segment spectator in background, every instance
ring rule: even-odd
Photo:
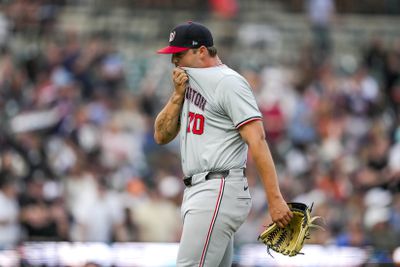
[[[136,206],[132,207],[133,213],[133,219],[138,227],[139,229],[139,241],[146,242],[177,242],[180,237],[181,226],[180,211],[178,206],[177,206],[170,200],[165,199],[158,188],[149,188],[148,194],[149,198],[141,202],[136,204]],[[174,192],[176,189],[171,188]],[[177,187],[176,183],[173,187]]]
[[[393,227],[389,222],[390,215],[390,211],[387,209],[380,209],[376,210],[370,210],[366,217],[370,217],[371,224],[368,230],[369,235],[371,240],[371,244],[374,248],[372,258],[377,262],[381,262],[385,263],[392,262],[391,258],[394,250],[399,244],[400,237],[399,233],[396,233]]]
[[[66,201],[67,208],[70,213],[72,217],[71,231],[70,235],[72,240],[82,240],[82,234],[77,231],[78,223],[78,219],[80,215],[82,210],[82,206],[86,206],[95,201],[97,194],[97,182],[95,176],[95,174],[90,171],[85,169],[86,166],[85,161],[80,161],[75,164],[73,168],[67,172],[66,176],[64,176],[64,194]]]
[[[315,53],[315,58],[317,61],[317,63],[323,63],[326,58],[331,54],[333,47],[331,36],[331,28],[335,15],[335,2],[332,0],[309,0],[305,2],[307,3],[306,9],[309,20],[311,24],[311,28],[313,33]]]
[[[400,163],[399,165],[400,159],[400,122],[399,125],[395,130],[394,133],[394,144],[388,149],[390,149],[388,153],[388,169],[389,175],[394,183],[397,181],[400,181]],[[400,189],[399,185],[397,189]]]
[[[336,244],[339,246],[365,247],[365,246],[369,245],[369,242],[364,228],[362,224],[359,220],[351,218],[350,218],[349,222],[346,224],[345,231],[337,236],[336,240]]]
[[[21,224],[24,231],[24,240],[33,241],[60,241],[69,239],[68,234],[69,229],[68,224],[68,214],[61,199],[52,199],[48,195],[47,197],[44,189],[48,179],[41,173],[36,172],[34,176],[30,178],[26,185],[26,192],[20,196],[21,214]]]
[[[108,243],[114,241],[126,241],[126,231],[124,223],[124,219],[123,206],[119,194],[110,190],[104,178],[96,178],[96,187],[95,198],[88,202],[80,203],[79,209],[76,213],[76,233],[74,241],[91,242],[103,242]]]
[[[4,49],[7,43],[9,37],[9,33],[10,23],[6,16],[5,15],[1,7],[0,8],[0,51]]]
[[[384,83],[386,90],[386,94],[388,103],[392,106],[393,110],[396,114],[396,117],[399,118],[400,116],[400,110],[399,106],[400,102],[400,37],[394,41],[392,50],[391,48],[386,55],[385,69],[384,76]]]
[[[394,197],[393,202],[393,206],[391,210],[391,214],[390,219],[391,225],[393,225],[394,229],[399,236],[400,236],[400,194],[398,194]]]
[[[371,73],[376,79],[382,83],[384,80],[384,76],[386,56],[386,51],[384,47],[383,41],[379,36],[375,36],[370,42],[365,49],[363,57],[363,62],[368,69],[369,69]]]
[[[19,207],[17,199],[17,190],[16,183],[10,176],[7,172],[1,171],[0,174],[0,249],[11,248],[17,244],[20,240],[19,217]]]
[[[318,137],[315,126],[315,119],[313,107],[312,103],[313,99],[313,92],[304,88],[298,88],[298,92],[294,115],[291,119],[289,126],[289,135],[293,143],[300,148],[303,149],[308,145],[316,141]]]
[[[381,97],[377,80],[369,74],[369,70],[363,66],[360,66],[356,72],[352,76],[347,83],[343,85],[345,91],[345,95],[347,100],[347,108],[356,116],[360,118],[367,116],[373,117],[379,110],[377,108]]]

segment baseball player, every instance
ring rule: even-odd
[[[158,144],[166,144],[175,138],[179,132],[182,165],[184,176],[185,190],[181,209],[183,222],[183,228],[177,260],[177,266],[231,266],[233,253],[233,235],[245,220],[251,208],[251,198],[245,173],[247,154],[249,148],[264,185],[272,220],[282,227],[290,222],[292,214],[281,194],[273,161],[266,141],[260,113],[250,87],[246,80],[239,74],[222,63],[213,44],[212,33],[204,26],[193,21],[176,26],[170,34],[169,46],[157,51],[162,54],[172,54],[172,62],[175,66],[172,74],[174,89],[168,102],[156,118],[154,138]]]

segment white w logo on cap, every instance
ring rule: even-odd
[[[175,31],[174,31],[170,33],[169,42],[171,42],[175,39],[176,33]]]

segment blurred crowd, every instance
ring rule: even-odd
[[[0,207],[0,248],[15,245],[22,241],[55,241],[59,240],[108,242],[115,241],[178,241],[180,232],[180,218],[178,207],[183,186],[175,175],[179,174],[179,159],[168,156],[168,152],[163,153],[154,143],[152,135],[153,114],[147,110],[153,110],[151,101],[144,96],[134,95],[127,89],[124,71],[123,58],[106,37],[98,33],[82,39],[74,32],[59,33],[39,31],[39,41],[42,42],[37,49],[28,50],[28,42],[24,50],[14,49],[4,40],[1,53],[0,68],[0,105],[2,125],[0,135]],[[11,18],[9,38],[28,31],[35,25],[41,25],[34,22],[16,24]],[[7,10],[8,19],[15,9],[20,10],[28,7],[16,7],[11,5]]]
[[[147,241],[178,242],[181,229],[180,206],[184,188],[179,157],[179,145],[175,142],[165,146],[157,146],[153,139],[153,122],[165,99],[153,83],[139,83],[134,91],[128,89],[126,68],[124,57],[104,35],[98,34],[83,37],[72,31],[52,32],[54,15],[46,17],[50,24],[41,23],[39,44],[35,50],[27,42],[25,51],[8,46],[13,35],[24,31],[31,26],[15,20],[12,15],[23,7],[17,6],[6,10],[1,17],[5,18],[1,43],[0,70],[0,248],[11,247],[25,241],[90,241],[111,242]],[[316,59],[314,45],[302,49],[300,59],[296,64],[237,68],[250,82],[262,113],[268,141],[276,163],[282,191],[287,201],[301,201],[313,206],[313,214],[323,215],[325,231],[316,231],[309,242],[327,245],[374,247],[377,251],[374,257],[385,261],[400,243],[400,41],[386,42],[376,37],[364,47],[359,48],[363,51],[356,68],[332,64],[333,45]],[[253,200],[253,208],[247,221],[238,232],[236,244],[254,242],[266,221],[267,205],[255,166],[249,157],[247,172]],[[171,84],[164,83],[162,90],[169,92]],[[162,71],[169,73],[170,67]]]
[[[313,48],[305,49],[298,64],[289,68],[280,66],[264,68],[260,71],[246,70],[242,72],[252,84],[262,112],[268,141],[272,149],[278,168],[281,185],[285,196],[290,200],[314,204],[314,213],[323,216],[327,231],[316,231],[310,242],[328,245],[373,247],[379,252],[375,256],[381,260],[387,260],[392,251],[400,244],[399,214],[400,192],[400,86],[400,44],[399,40],[385,46],[380,39],[373,39],[363,50],[363,54],[356,67],[333,66],[328,55],[323,61],[314,57]],[[242,229],[244,238],[248,243],[260,228],[254,227],[262,224],[264,210],[263,194],[260,187],[256,186],[253,189],[253,208],[255,224],[247,229]],[[257,174],[251,173],[250,179],[256,178]],[[252,182],[257,185],[256,179]]]

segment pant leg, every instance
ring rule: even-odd
[[[218,266],[222,259],[226,250],[226,248],[230,242],[232,233],[228,231],[224,231],[221,223],[223,222],[217,218],[217,220],[207,245],[206,240],[210,225],[211,218],[210,213],[200,212],[189,212],[185,217],[184,225],[178,253],[177,266],[180,267],[189,267],[200,266],[200,261],[202,261],[202,266]]]
[[[224,266],[231,266],[233,250],[233,235],[244,221],[249,213],[251,205],[251,200],[247,188],[247,181],[243,176],[234,178],[220,179],[210,180],[198,185],[194,186],[185,192],[183,207],[184,220],[183,229],[178,256],[177,263],[177,267],[196,266],[216,267],[223,261]]]
[[[231,267],[232,265],[233,258],[234,246],[233,247],[234,243],[233,240],[235,239],[232,237],[228,245],[227,246],[225,253],[222,259],[220,265],[219,263],[219,267]]]

